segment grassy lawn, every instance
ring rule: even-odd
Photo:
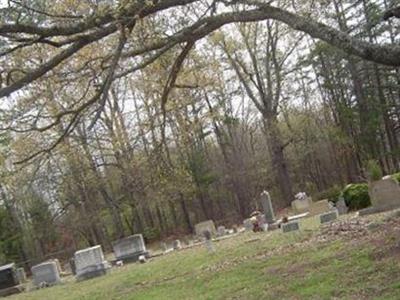
[[[209,254],[203,246],[172,253],[156,258],[145,264],[131,264],[111,271],[105,276],[77,283],[71,276],[61,285],[11,297],[10,299],[137,299],[361,299],[400,299],[400,249],[394,246],[399,242],[400,232],[400,220],[398,216],[390,226],[382,220],[371,220],[379,225],[366,229],[366,234],[348,236],[332,235],[328,238],[324,238],[315,219],[303,220],[301,232],[282,234],[279,230],[268,233],[246,233],[216,243],[216,254]]]

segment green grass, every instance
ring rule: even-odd
[[[327,242],[309,242],[310,238],[318,232],[317,222],[313,218],[302,222],[302,231],[298,233],[282,234],[279,230],[271,233],[247,233],[216,243],[216,253],[210,255],[203,246],[177,252],[157,258],[145,264],[132,264],[113,270],[105,276],[82,282],[76,282],[71,278],[64,284],[11,297],[11,299],[137,299],[309,299],[400,299],[400,267],[399,256],[388,256],[383,259],[376,259],[377,246],[365,239],[359,241],[338,239]]]

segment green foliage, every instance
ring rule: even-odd
[[[330,188],[317,194],[315,197],[316,199],[320,200],[327,199],[335,203],[337,202],[340,195],[342,191],[342,189],[339,185],[335,185]]]
[[[38,195],[32,193],[30,201],[31,202],[28,208],[32,229],[36,238],[38,238],[44,250],[51,251],[53,246],[56,244],[58,237],[54,224],[52,214],[50,210],[49,204],[45,201]]]
[[[146,240],[147,241],[155,240],[159,239],[161,234],[159,229],[158,228],[150,227],[146,227],[143,232],[143,236]]]
[[[369,179],[373,181],[380,180],[382,177],[382,171],[377,161],[375,160],[369,160],[367,163],[367,168]]]
[[[365,208],[371,205],[370,198],[368,192],[368,184],[362,183],[358,184],[348,184],[342,192],[342,196],[344,197],[346,203],[350,210],[356,210],[360,209]]]
[[[0,263],[3,264],[13,261],[19,260],[20,251],[22,244],[22,240],[21,235],[13,230],[13,222],[10,216],[5,208],[0,207]]]
[[[391,177],[396,180],[400,183],[400,172],[398,173],[392,174]]]

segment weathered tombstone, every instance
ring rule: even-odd
[[[253,229],[253,223],[251,219],[249,218],[250,219],[245,219],[243,222],[244,227],[246,231],[252,231]]]
[[[292,222],[284,223],[281,224],[282,232],[285,233],[294,231],[298,231],[300,228],[299,223],[295,221]]]
[[[212,235],[210,231],[209,230],[205,230],[203,233],[203,235],[205,239],[205,245],[208,251],[212,253],[215,252],[215,248],[212,241]]]
[[[262,231],[263,231],[267,232],[269,227],[269,224],[267,223],[263,224],[261,226]]]
[[[16,274],[19,282],[22,283],[28,282],[27,281],[26,273],[24,269],[24,268],[20,267],[22,268],[17,268],[16,270]]]
[[[309,210],[310,213],[309,216],[316,216],[332,210],[332,206],[329,201],[330,200],[325,199],[319,201],[310,203]]]
[[[274,212],[270,195],[267,191],[263,191],[260,196],[263,209],[266,221],[266,223],[270,224],[275,222],[275,216]]]
[[[17,293],[23,291],[23,288],[20,284],[20,282],[16,273],[16,268],[14,263],[12,263],[0,267],[0,297],[2,296],[6,296]]]
[[[76,278],[79,280],[88,279],[106,274],[106,273],[109,268],[109,263],[105,260],[101,245],[96,246],[77,251],[74,256],[75,263],[76,269]]]
[[[46,286],[53,285],[61,282],[60,273],[59,274],[59,269],[56,262],[54,261],[49,261],[33,266],[31,269],[33,280],[34,285],[38,287],[43,285]]]
[[[342,197],[340,197],[338,201],[336,203],[336,207],[338,211],[339,215],[347,214],[348,210],[348,208],[345,202],[345,199]]]
[[[166,252],[168,249],[168,247],[166,243],[164,242],[161,243],[161,248],[163,252]]]
[[[137,261],[140,255],[144,255],[149,258],[149,253],[146,249],[145,243],[142,234],[134,234],[136,235],[129,236],[125,238],[118,240],[112,243],[113,248],[115,256],[117,260],[121,260],[125,262],[133,262]]]
[[[175,240],[173,243],[173,248],[174,250],[178,250],[182,249],[181,241],[179,240]]]
[[[320,215],[320,220],[321,224],[327,223],[336,220],[338,217],[338,211],[336,210],[334,210]]]
[[[372,182],[369,185],[369,192],[371,203],[373,207],[387,207],[388,209],[400,207],[400,188],[399,184],[396,180],[389,177],[385,179]]]
[[[220,236],[224,236],[226,234],[226,230],[225,226],[219,226],[217,230],[217,235]]]
[[[208,220],[203,222],[202,222],[195,225],[195,234],[200,237],[205,230],[209,230],[210,231],[212,235],[216,235],[216,228],[214,223],[212,220]]]
[[[291,206],[294,212],[294,213],[299,214],[304,213],[309,211],[309,208],[312,202],[312,199],[305,194],[307,193],[301,192],[295,195],[295,200],[291,202]]]
[[[56,258],[51,260],[51,261],[55,262],[58,269],[60,275],[62,275],[63,271],[59,260]]]

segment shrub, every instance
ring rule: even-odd
[[[391,177],[396,180],[400,183],[400,172],[398,173],[392,174]]]
[[[371,205],[370,198],[368,192],[368,184],[362,183],[358,184],[350,184],[346,186],[341,195],[342,195],[345,200],[346,203],[350,210],[358,210],[364,208],[365,208]]]
[[[158,239],[160,236],[160,230],[156,228],[150,227],[146,227],[143,232],[143,236],[146,241],[150,241]]]
[[[339,197],[341,194],[342,188],[338,185],[334,185],[328,189],[321,192],[316,195],[315,196],[316,199],[319,200],[327,199],[332,202],[336,203],[337,202]]]
[[[375,160],[369,160],[367,163],[367,167],[369,179],[373,181],[380,180],[382,177],[382,171],[377,161]]]

